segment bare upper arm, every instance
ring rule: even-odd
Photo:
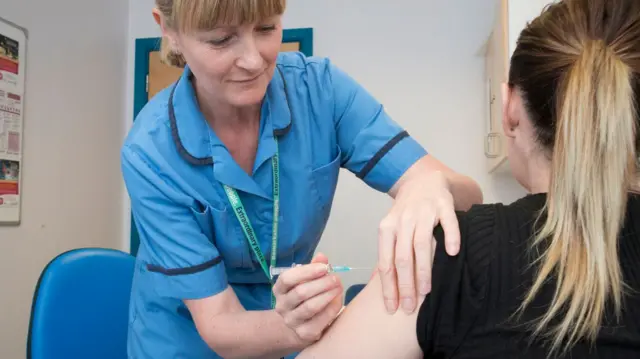
[[[319,341],[304,350],[297,358],[301,359],[320,358],[390,358],[403,359],[422,358],[423,355],[418,343],[416,329],[418,310],[408,315],[401,311],[391,314],[387,313],[383,302],[382,289],[379,277],[375,275],[360,293],[351,302]]]

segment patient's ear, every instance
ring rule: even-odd
[[[502,108],[503,116],[502,120],[503,130],[505,135],[512,138],[515,137],[515,131],[519,124],[519,119],[517,113],[517,100],[518,102],[516,91],[504,82],[501,86]]]

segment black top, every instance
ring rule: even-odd
[[[547,358],[548,352],[540,341],[532,341],[528,327],[521,324],[541,316],[553,297],[555,287],[553,281],[544,286],[533,303],[517,323],[512,317],[533,283],[535,273],[528,250],[532,239],[534,222],[545,203],[545,194],[538,194],[525,197],[509,205],[496,204],[475,206],[470,211],[458,215],[461,233],[461,249],[459,255],[450,258],[444,250],[442,229],[438,228],[435,233],[438,244],[435,256],[432,291],[420,308],[417,323],[418,340],[426,358]],[[633,290],[625,297],[622,317],[618,323],[609,309],[595,346],[582,342],[576,345],[567,358],[640,358],[640,231],[640,196],[630,195],[626,219],[619,241],[619,255],[624,281]]]

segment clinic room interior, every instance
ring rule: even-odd
[[[130,203],[122,177],[120,151],[139,104],[135,94],[141,87],[137,51],[145,51],[142,39],[157,39],[161,33],[151,14],[155,0],[16,1],[0,0],[1,16],[27,30],[23,138],[20,174],[20,220],[0,227],[0,359],[24,358],[34,293],[43,269],[58,255],[79,248],[108,248],[130,253],[132,244]],[[479,183],[485,203],[500,202],[509,203],[527,193],[511,175],[501,139],[501,125],[495,121],[494,92],[488,77],[506,74],[506,69],[487,66],[489,56],[506,56],[524,23],[539,13],[547,0],[510,0],[508,26],[496,26],[501,0],[398,1],[362,0],[289,0],[283,19],[284,30],[311,31],[311,55],[327,57],[351,75],[382,103],[387,112],[432,154],[452,168]],[[392,199],[371,189],[354,175],[342,169],[330,217],[318,249],[335,263],[372,269],[376,265],[378,226],[390,207]],[[371,271],[355,271],[341,275],[345,287],[369,281]],[[501,32],[503,52],[488,54],[491,33]]]

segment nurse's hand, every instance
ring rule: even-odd
[[[301,345],[305,347],[320,339],[324,331],[336,318],[343,306],[343,288],[340,278],[334,274],[329,274],[327,270],[328,259],[320,253],[313,259],[312,263],[293,268],[280,275],[273,288],[276,300],[275,311],[283,317],[284,321],[296,334]]]
[[[404,183],[398,189],[393,206],[387,216],[381,221],[379,231],[379,247],[378,270],[382,283],[385,305],[388,312],[393,313],[397,312],[399,300],[404,311],[410,313],[415,310],[418,296],[425,296],[431,291],[431,276],[433,257],[435,250],[435,242],[432,231],[438,224],[442,225],[445,235],[445,246],[449,255],[455,255],[459,251],[460,237],[457,219],[454,208],[454,200],[445,175],[437,171],[433,171],[417,180],[411,180]]]

